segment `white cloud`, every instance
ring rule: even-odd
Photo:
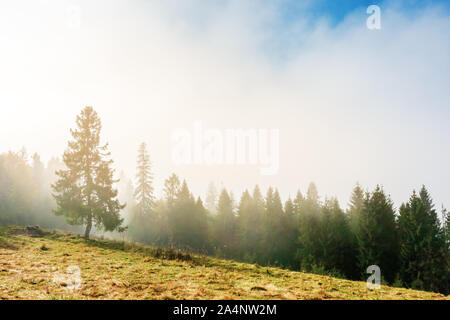
[[[366,28],[364,12],[355,12],[337,27],[330,27],[326,20],[311,21],[308,14],[299,15],[298,21],[284,27],[280,21],[279,2],[243,1],[220,1],[206,5],[204,1],[127,2],[123,1],[81,1],[81,29],[71,30],[65,26],[65,8],[78,2],[44,2],[22,1],[0,8],[0,37],[2,44],[0,55],[0,102],[3,116],[0,120],[0,150],[17,149],[25,145],[32,151],[41,152],[45,158],[62,153],[75,116],[84,105],[93,105],[99,112],[104,122],[104,135],[110,143],[117,164],[133,176],[135,152],[142,139],[149,143],[159,187],[172,170],[187,178],[197,194],[203,192],[209,180],[220,181],[237,192],[256,183],[266,186],[270,184],[280,187],[282,194],[294,194],[298,187],[305,189],[310,180],[316,181],[322,194],[337,195],[344,205],[356,180],[371,188],[377,183],[384,184],[397,203],[407,199],[411,190],[424,183],[429,186],[436,200],[450,205],[447,182],[450,178],[450,129],[445,122],[449,117],[450,44],[448,40],[450,29],[450,17],[433,7],[412,16],[391,5],[382,6],[382,31],[371,31]],[[280,174],[272,177],[260,177],[258,167],[195,167],[175,168],[171,162],[170,132],[179,127],[191,129],[196,119],[209,128],[280,128]]]

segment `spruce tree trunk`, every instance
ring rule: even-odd
[[[87,239],[89,239],[90,232],[92,227],[92,215],[89,215],[85,231],[85,233],[84,237]]]

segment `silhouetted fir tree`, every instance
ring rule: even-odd
[[[266,201],[266,211],[264,216],[265,236],[265,262],[274,265],[282,265],[284,262],[285,254],[283,246],[285,243],[282,237],[284,232],[283,209],[278,190],[274,190],[270,187],[267,192]]]
[[[447,249],[450,249],[450,213],[444,208],[442,208],[443,224],[444,235],[447,245]]]
[[[180,188],[179,189],[178,193],[176,195],[176,200],[180,203],[194,201],[194,198],[192,194],[189,190],[186,180],[183,180],[183,181]]]
[[[203,204],[203,202],[200,197],[197,197],[196,203],[197,209],[198,209],[201,211],[207,210],[206,209]]]
[[[93,216],[96,226],[101,228],[105,231],[113,231],[124,232],[128,227],[121,227],[123,220],[120,215],[120,211],[125,208],[125,205],[120,204],[118,197],[118,192],[114,185],[119,181],[114,179],[114,171],[111,167],[113,160],[106,160],[101,162],[96,169],[97,173],[94,179],[96,196],[91,199],[93,207]]]
[[[358,220],[362,211],[364,204],[364,192],[362,188],[358,182],[357,184],[353,190],[351,196],[348,209],[347,212],[349,216],[349,218],[350,226],[353,232],[356,232],[356,229],[358,225]]]
[[[112,161],[107,158],[111,155],[107,150],[107,145],[100,146],[101,121],[97,114],[92,107],[85,107],[76,119],[77,129],[71,131],[73,140],[69,141],[67,149],[64,153],[63,159],[66,169],[60,170],[56,172],[59,179],[53,186],[55,200],[57,204],[56,215],[64,216],[70,225],[86,225],[84,237],[89,238],[93,224],[107,231],[123,231],[120,226],[123,220],[120,216],[120,210],[124,208],[117,199],[117,190],[112,186],[118,181],[113,179]]]
[[[238,206],[237,205],[233,191],[230,190],[229,193],[230,200],[234,209]]]
[[[271,187],[270,186],[267,190],[266,196],[265,199],[265,206],[266,212],[269,211],[271,211],[271,207],[273,204],[273,188]]]
[[[422,201],[424,205],[426,212],[426,219],[425,219],[429,226],[429,228],[432,234],[436,235],[436,237],[440,234],[441,226],[439,220],[438,215],[435,209],[434,210],[434,205],[432,200],[428,192],[425,187],[426,186],[422,186],[422,187],[419,194]]]
[[[376,265],[380,266],[382,278],[389,283],[393,282],[398,272],[398,261],[399,251],[398,236],[395,219],[395,214],[392,201],[385,193],[381,187],[377,186],[374,192],[366,195],[363,208],[358,221],[357,231],[356,235],[358,243],[358,267],[361,275],[361,279],[367,278],[366,269],[371,265]]]
[[[151,166],[149,154],[148,155],[146,144],[142,143],[139,147],[137,159],[137,169],[136,178],[137,182],[134,196],[136,200],[136,204],[132,211],[132,218],[129,227],[129,233],[137,240],[143,242],[155,243],[157,238],[158,229],[156,216],[154,215],[152,210],[155,202],[153,191],[153,177],[151,171]]]
[[[423,185],[420,192],[420,197],[425,205],[428,217],[427,221],[430,227],[431,235],[429,261],[433,267],[433,268],[424,274],[424,289],[432,291],[441,292],[446,294],[450,293],[450,277],[448,259],[448,251],[446,245],[445,233],[442,226],[430,195]]]
[[[265,246],[264,238],[265,228],[264,224],[265,202],[261,192],[259,186],[256,185],[253,191],[252,196],[252,202],[251,209],[249,213],[251,224],[251,228],[247,231],[249,231],[248,237],[249,241],[249,251],[247,252],[251,262],[257,262],[261,264],[263,263],[265,254]]]
[[[151,166],[149,154],[148,155],[146,144],[142,143],[139,148],[137,162],[137,172],[136,176],[137,182],[135,191],[135,195],[138,209],[141,215],[149,214],[153,206],[155,200],[154,197],[153,180],[153,176],[151,172]]]
[[[333,270],[340,274],[352,279],[358,278],[358,271],[356,267],[357,263],[356,257],[357,253],[357,249],[347,216],[340,207],[337,198],[333,198],[326,201],[322,208],[322,226],[321,242],[323,257],[323,261],[322,265],[328,270]]]
[[[238,241],[237,256],[245,261],[249,261],[249,253],[251,249],[251,239],[249,238],[251,234],[250,229],[253,228],[251,216],[252,204],[253,199],[247,189],[242,194],[237,210],[237,237]]]
[[[273,194],[273,196],[270,210],[278,216],[283,214],[283,207],[279,193],[279,192],[276,188]]]
[[[298,234],[298,228],[299,228],[297,215],[295,214],[293,201],[289,197],[284,206],[284,213],[281,218],[281,234],[279,235],[281,244],[280,245],[281,249],[280,256],[279,260],[283,267],[295,268],[297,265],[295,258],[297,248]]]
[[[179,248],[193,250],[199,252],[204,252],[208,250],[209,246],[207,217],[206,216],[206,211],[200,203],[196,202],[187,185],[186,181],[184,180],[181,187],[176,195],[170,195],[170,198],[173,202],[168,208],[167,216],[168,220],[168,228],[171,244]],[[171,186],[176,185],[176,178],[171,180],[175,182]]]
[[[152,216],[154,217],[153,232],[151,239],[151,244],[157,246],[168,247],[170,244],[170,236],[168,216],[169,214],[169,209],[167,205],[167,202],[161,199],[155,201],[152,211]]]
[[[210,213],[215,214],[217,210],[217,199],[218,195],[217,194],[217,190],[214,183],[212,182],[210,182],[208,186],[207,195],[206,194],[205,204],[206,208]]]
[[[258,185],[257,184],[254,188],[252,195],[252,197],[254,201],[254,205],[257,206],[261,213],[262,212],[263,212],[265,204],[264,198]]]
[[[320,204],[316,187],[312,184],[309,190],[307,200],[299,201],[300,205],[300,212],[299,242],[297,254],[301,268],[308,271],[323,273],[328,273],[339,276],[355,277],[356,270],[355,265],[356,248],[352,236],[347,217],[340,207],[336,198],[325,199],[324,204]]]
[[[317,236],[320,232],[321,210],[317,188],[314,183],[310,183],[307,193],[306,199],[300,202],[299,213],[299,229],[298,246],[296,256],[298,262],[301,268],[305,270],[313,271],[313,268],[317,267],[314,257],[319,255],[319,247],[316,245],[317,241]]]
[[[177,175],[176,174],[172,174],[169,178],[165,180],[164,187],[164,192],[165,200],[167,204],[169,207],[173,205],[176,199],[181,187],[180,185],[180,181]]]
[[[301,203],[300,209],[301,217],[302,218],[312,218],[316,217],[316,218],[320,215],[321,211],[321,205],[319,196],[317,188],[315,184],[314,183],[310,183],[310,184],[307,191],[307,195],[305,199]]]
[[[302,218],[302,213],[304,212],[303,208],[305,199],[300,190],[298,190],[296,196],[293,201],[293,208],[295,227],[296,228],[295,233],[295,238],[293,242],[295,246],[295,249],[292,254],[292,264],[296,266],[296,268],[301,268],[301,260],[299,246],[299,241],[301,226],[300,228],[301,221],[305,218]]]
[[[206,254],[212,253],[212,247],[210,231],[210,224],[208,223],[209,217],[210,219],[209,213],[204,206],[202,201],[200,197],[198,197],[196,203],[196,215],[195,215],[197,226],[197,230],[199,237],[199,246],[198,248],[201,253]]]
[[[0,154],[0,224],[4,225],[13,224],[21,225],[29,223],[36,223],[32,211],[37,193],[36,184],[33,177],[33,173],[32,169],[23,157],[19,154],[10,151],[6,154]]]
[[[237,218],[242,222],[238,222],[242,225],[246,225],[248,224],[249,216],[249,212],[251,208],[252,197],[251,196],[248,190],[245,190],[242,194],[238,207],[237,214]]]
[[[418,196],[414,191],[408,203],[402,205],[398,219],[400,243],[401,280],[404,286],[410,287],[416,289],[444,292],[448,292],[448,273],[446,245],[444,237],[437,214],[431,199],[425,187],[422,188]]]
[[[340,210],[340,208],[333,203],[333,201],[325,199],[325,200],[320,212],[313,215],[307,215],[305,222],[306,224],[303,229],[303,234],[300,238],[301,240],[300,244],[305,253],[302,263],[302,266],[308,270],[315,271],[321,270],[321,272],[334,270],[335,271],[337,267],[336,262],[331,255],[337,244],[334,238],[334,227],[332,224],[333,215],[335,210]]]
[[[286,201],[284,207],[284,212],[289,216],[294,216],[295,214],[294,209],[294,205],[292,199],[289,197]]]
[[[34,153],[32,157],[32,163],[33,175],[35,180],[38,185],[40,190],[42,186],[43,188],[44,181],[45,167],[40,158],[39,154],[35,153]]]
[[[229,195],[225,188],[223,189],[220,195],[217,208],[217,213],[215,219],[214,230],[214,234],[216,241],[217,248],[221,254],[227,257],[231,257],[236,246],[237,245],[236,240],[237,233],[236,228],[236,217],[234,213],[234,209],[232,200]]]
[[[34,195],[29,195],[32,199],[32,211],[30,215],[30,223],[36,223],[54,227],[50,221],[51,220],[55,220],[53,215],[47,215],[47,212],[51,212],[52,203],[52,199],[45,181],[45,167],[37,153],[34,153],[31,158],[32,178],[33,178],[30,182],[33,187]],[[37,213],[41,213],[38,217]]]
[[[450,213],[444,208],[442,208],[443,219],[444,223],[443,224],[444,236],[446,245],[446,249],[447,265],[446,274],[449,275],[450,273]],[[447,288],[446,293],[448,294],[450,288],[449,280],[447,276]]]
[[[50,164],[47,169],[40,159],[39,155],[35,153],[31,158],[31,162],[24,159],[23,155],[11,151],[4,154],[0,154],[0,225],[8,224],[21,225],[39,225],[45,228],[53,228],[64,229],[70,231],[81,231],[75,227],[68,226],[64,218],[53,214],[54,202],[51,192],[50,184],[55,180],[54,167]],[[52,160],[48,163],[52,164]]]
[[[298,190],[298,191],[295,198],[293,202],[293,207],[295,215],[298,217],[300,216],[301,207],[303,206],[303,202],[305,199],[300,190]]]
[[[315,184],[316,183],[311,182],[308,188],[307,193],[307,200],[315,204],[319,204],[319,196],[317,188]]]

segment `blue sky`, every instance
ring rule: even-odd
[[[332,1],[320,0],[312,1],[306,6],[301,4],[301,1],[289,0],[282,6],[282,10],[286,19],[285,21],[288,22],[295,20],[300,13],[303,14],[306,10],[314,18],[328,17],[333,24],[337,24],[344,19],[346,15],[356,10],[363,10],[372,4],[378,4],[371,0],[348,0]]]
[[[307,12],[315,19],[323,17],[327,17],[333,26],[342,21],[348,14],[358,10],[364,13],[367,7],[371,5],[379,5],[383,10],[384,2],[387,1],[365,0],[336,0],[332,1],[328,0],[314,0],[310,1],[288,0],[281,6],[285,22],[287,23],[295,21],[298,16]],[[416,12],[422,10],[427,7],[439,5],[448,10],[450,7],[450,1],[446,0],[396,0],[387,2],[396,4],[402,8],[402,10],[409,12]]]
[[[382,19],[387,9],[400,13],[413,21],[416,17],[420,17],[424,10],[431,8],[438,8],[442,14],[450,14],[450,1],[446,0],[386,0],[380,1],[368,0],[258,0],[237,1],[233,0],[199,1],[197,0],[173,1],[168,0],[164,5],[169,8],[169,15],[174,22],[178,20],[184,21],[183,27],[193,28],[203,32],[222,19],[236,19],[240,24],[240,28],[256,28],[258,34],[266,38],[259,43],[259,49],[276,62],[282,61],[290,57],[292,49],[297,49],[304,44],[305,31],[312,32],[319,26],[324,24],[332,31],[342,25],[350,16],[358,20],[359,25],[364,27],[368,15],[365,11],[369,5],[378,5],[382,11]],[[240,21],[247,16],[259,17],[255,19],[248,19],[252,22]],[[235,15],[227,14],[231,12]]]

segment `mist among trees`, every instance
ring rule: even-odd
[[[448,294],[450,286],[449,272],[450,252],[450,216],[445,208],[436,208],[425,186],[416,191],[396,210],[389,196],[380,185],[370,192],[357,184],[351,194],[347,211],[343,210],[336,198],[321,198],[315,183],[283,203],[276,188],[270,188],[264,192],[257,186],[242,193],[236,202],[228,189],[217,190],[211,183],[205,202],[192,194],[186,181],[174,174],[165,180],[163,197],[155,198],[153,183],[154,172],[151,160],[151,151],[145,143],[140,144],[136,161],[136,178],[133,183],[122,174],[120,180],[112,168],[113,155],[109,154],[107,145],[101,145],[101,120],[92,107],[86,107],[76,119],[75,129],[71,130],[72,137],[60,161],[57,157],[44,166],[38,154],[29,156],[25,149],[0,155],[0,225],[36,225],[79,232],[87,238],[109,232],[114,236],[155,246],[175,248],[247,262],[331,275],[356,280],[367,280],[366,268],[372,264],[380,267],[384,283],[393,285],[439,292]]]

